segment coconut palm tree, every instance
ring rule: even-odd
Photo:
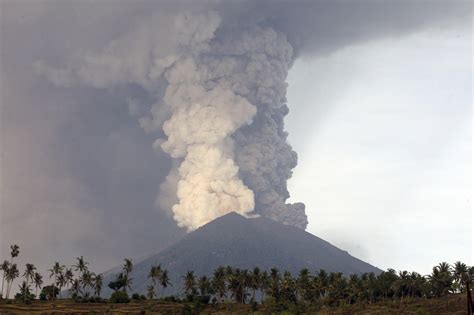
[[[125,274],[126,275],[128,276],[132,271],[133,270],[133,266],[132,259],[125,258],[124,261],[123,270]]]
[[[6,260],[4,260],[4,261],[0,266],[0,270],[2,270],[2,287],[0,296],[2,296],[3,298],[4,292],[4,281],[7,273],[10,266],[10,262]]]
[[[149,285],[147,288],[147,297],[148,299],[152,299],[156,297],[155,287],[153,285]]]
[[[19,246],[15,244],[10,246],[11,250],[11,257],[10,264],[14,263],[13,262],[13,258],[17,257],[19,254]]]
[[[460,290],[464,292],[465,284],[467,281],[467,277],[469,273],[469,269],[467,265],[459,261],[458,261],[454,263],[453,274],[454,281],[458,284]]]
[[[27,263],[25,269],[25,273],[24,271],[23,277],[25,277],[26,287],[29,287],[29,283],[30,279],[32,282],[34,279],[35,272],[36,268],[33,264]],[[26,304],[26,301],[27,295],[24,295],[24,301]]]
[[[58,281],[58,277],[63,271],[65,267],[64,265],[60,265],[59,262],[55,262],[55,263],[52,268],[48,270],[50,273],[50,278],[54,277],[54,283],[57,283]],[[54,291],[53,293],[53,297],[56,298],[56,295]],[[55,284],[54,286],[53,284],[53,290],[57,289],[56,288]]]
[[[186,275],[183,278],[184,282],[184,286],[185,294],[188,295],[192,295],[196,293],[196,279],[193,271],[187,271]]]
[[[304,268],[305,269],[300,270],[298,277],[296,281],[297,289],[297,295],[299,299],[304,301],[308,300],[309,301],[310,300],[312,296],[311,283],[312,282],[311,275],[308,269]]]
[[[61,299],[62,288],[67,285],[67,281],[68,282],[63,272],[60,272],[57,277],[56,282],[56,286],[58,287],[59,293],[59,298]]]
[[[157,287],[157,283],[159,280],[162,274],[162,271],[161,264],[157,265],[152,265],[149,272],[148,277],[149,278],[150,278],[152,282],[152,286],[155,288]]]
[[[66,268],[65,272],[64,273],[64,277],[66,282],[65,285],[68,289],[73,284],[74,280],[74,275],[72,269],[73,268]]]
[[[213,275],[212,281],[211,281],[214,292],[217,294],[221,302],[226,295],[226,275],[224,267],[223,268],[222,266],[215,269]]]
[[[42,275],[36,272],[34,275],[33,281],[35,286],[35,297],[37,297],[37,293],[39,287],[40,289],[43,283],[43,279]]]
[[[72,294],[73,297],[77,296],[82,295],[81,286],[81,284],[79,279],[74,279],[71,286],[71,290]]]
[[[76,257],[77,263],[72,267],[75,267],[75,270],[81,272],[79,273],[83,273],[88,269],[87,265],[90,264],[84,260],[83,256],[79,256],[81,257]]]
[[[94,295],[98,297],[100,297],[103,284],[103,275],[101,274],[99,274],[95,276],[93,282],[94,280]]]
[[[261,272],[259,267],[255,267],[252,271],[251,277],[250,278],[250,282],[249,286],[252,290],[252,298],[254,302],[255,300],[256,291],[260,288],[261,284]]]
[[[93,273],[87,270],[85,270],[82,274],[79,280],[82,286],[85,297],[88,297],[90,292],[89,293],[89,288],[92,288],[93,283],[94,275]]]
[[[9,266],[5,279],[6,277],[7,283],[7,288],[6,297],[8,300],[11,288],[11,287],[15,279],[19,277],[19,271],[16,264],[10,264],[10,268]]]
[[[164,296],[164,292],[166,288],[170,285],[172,285],[169,278],[168,273],[169,272],[165,269],[164,269],[161,274],[160,280],[160,284],[162,287],[162,297]]]

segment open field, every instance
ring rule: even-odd
[[[133,302],[126,304],[98,303],[87,304],[83,303],[76,303],[71,300],[64,300],[52,302],[47,301],[43,302],[37,301],[29,305],[17,304],[7,304],[3,301],[0,305],[0,314],[122,314],[293,314],[297,311],[291,310],[279,312],[272,309],[264,305],[259,305],[256,311],[252,312],[251,305],[233,304],[229,304],[211,305],[197,309],[191,304],[178,303],[166,303],[154,301],[147,301]],[[334,308],[325,308],[308,312],[307,314],[399,314],[466,314],[466,301],[464,295],[453,295],[447,297],[435,299],[419,299],[407,300],[402,303],[398,301],[383,302],[372,304],[363,304]]]

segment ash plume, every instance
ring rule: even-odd
[[[148,132],[162,131],[162,135],[153,144],[154,148],[163,150],[176,162],[162,186],[156,204],[173,216],[179,226],[193,230],[214,219],[232,211],[248,216],[261,215],[305,229],[307,222],[303,204],[286,204],[289,194],[285,184],[297,162],[296,154],[286,141],[283,120],[288,111],[286,104],[286,77],[291,64],[293,51],[285,36],[269,27],[251,26],[219,38],[216,33],[222,21],[217,11],[209,11],[204,13],[182,13],[166,18],[173,25],[167,45],[161,45],[161,36],[154,35],[153,30],[165,24],[157,15],[139,22],[133,30],[100,50],[72,60],[68,66],[56,69],[41,62],[36,64],[37,69],[56,84],[83,84],[102,89],[135,84],[148,92],[154,100],[149,115],[139,118],[140,125]],[[135,113],[137,105],[135,99],[130,104],[131,112]]]
[[[444,3],[435,1],[428,7],[422,2],[388,4],[384,1],[367,4],[351,5],[341,7],[342,2],[306,1],[296,4],[285,1],[265,1],[198,1],[191,6],[185,2],[167,3],[147,17],[141,17],[125,32],[98,48],[71,56],[64,66],[52,66],[42,60],[35,63],[36,70],[58,86],[87,86],[125,94],[139,88],[146,97],[130,98],[130,112],[146,132],[157,136],[152,146],[167,153],[173,161],[169,174],[161,185],[156,202],[157,207],[174,217],[179,226],[192,230],[233,210],[245,216],[260,215],[304,229],[307,224],[304,203],[287,204],[288,194],[287,183],[297,162],[297,156],[288,143],[284,123],[288,110],[286,102],[286,76],[296,56],[327,53],[343,46],[389,34],[395,35],[417,29],[434,20],[447,22],[466,11],[462,5],[454,6],[448,15]],[[381,26],[379,13],[389,6],[390,15],[384,16]],[[332,16],[339,23],[333,29],[326,16]]]

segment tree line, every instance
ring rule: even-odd
[[[472,310],[471,286],[474,278],[474,268],[459,261],[452,265],[443,262],[433,267],[430,275],[422,275],[416,272],[401,271],[397,272],[392,268],[378,274],[372,273],[353,274],[348,277],[339,272],[330,272],[319,270],[313,273],[307,269],[303,269],[296,275],[273,268],[267,271],[256,267],[250,270],[225,266],[217,267],[211,275],[197,275],[191,270],[182,276],[182,283],[176,285],[181,286],[185,301],[198,300],[205,304],[229,302],[244,303],[271,302],[277,305],[297,304],[302,305],[337,306],[358,303],[373,303],[389,300],[403,300],[409,298],[428,298],[441,297],[451,294],[466,292]],[[103,275],[91,272],[88,267],[89,263],[81,256],[76,258],[76,263],[69,268],[57,262],[49,269],[51,284],[43,287],[43,276],[39,274],[33,264],[27,263],[22,274],[23,280],[14,299],[25,302],[38,298],[52,300],[60,298],[63,291],[67,290],[70,297],[84,301],[102,301],[101,296],[104,280]],[[133,294],[132,299],[154,299],[158,298],[170,301],[182,301],[175,297],[165,295],[167,287],[174,285],[170,282],[168,271],[158,264],[151,266],[148,276],[149,283],[145,295]],[[133,268],[132,259],[125,259],[122,268],[107,285],[113,292],[109,301],[116,302],[130,302],[128,294],[133,282],[131,275]],[[19,247],[12,244],[10,259],[3,262],[0,267],[2,273],[2,284],[0,296],[8,300],[15,280],[20,276],[20,272],[14,260],[19,254]],[[30,290],[33,284],[35,288],[35,294]],[[38,297],[38,289],[42,289]]]

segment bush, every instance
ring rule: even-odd
[[[130,301],[130,299],[127,293],[122,291],[116,291],[111,295],[110,300],[111,303],[129,303]]]
[[[132,296],[132,300],[140,300],[140,295],[137,293],[133,293]]]

